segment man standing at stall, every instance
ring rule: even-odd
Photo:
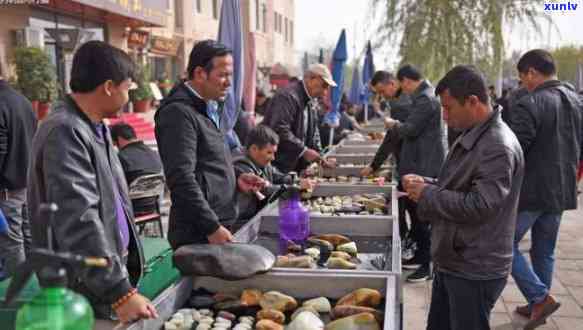
[[[191,52],[187,69],[188,80],[176,86],[163,101],[155,117],[156,126],[155,133],[172,202],[170,213],[168,238],[172,247],[176,249],[183,245],[201,243],[222,244],[232,240],[232,235],[228,227],[237,220],[237,188],[243,192],[256,191],[262,188],[264,183],[262,179],[252,174],[245,174],[236,179],[232,163],[231,153],[225,141],[225,125],[220,122],[221,114],[218,102],[225,100],[233,72],[233,58],[229,49],[216,41],[206,40],[196,43]]]
[[[10,276],[18,266],[26,260],[26,251],[30,247],[31,239],[30,227],[26,209],[26,180],[32,145],[33,136],[37,127],[37,121],[30,102],[21,94],[9,86],[8,82],[3,79],[2,65],[0,61],[0,208],[5,216],[8,225],[7,232],[0,234],[0,270],[4,271],[6,276]]]
[[[429,179],[417,174],[406,175],[403,179],[403,185],[410,199],[418,203],[417,210],[420,219],[432,223],[432,241],[431,252],[435,268],[435,274],[427,330],[441,330],[490,329],[489,320],[491,311],[505,286],[512,265],[512,247],[518,202],[524,170],[524,159],[520,145],[514,134],[501,119],[501,108],[492,109],[483,75],[471,66],[456,66],[439,83],[436,90],[441,99],[444,117],[449,126],[464,131],[452,148],[437,180]]]
[[[69,283],[73,289],[88,298],[98,318],[116,317],[125,324],[142,318],[156,318],[157,314],[153,305],[144,297],[137,293],[136,285],[142,273],[143,255],[135,226],[124,174],[110,137],[110,133],[102,119],[116,116],[129,99],[128,93],[135,73],[135,66],[129,56],[121,50],[99,41],[90,41],[79,48],[74,56],[71,72],[70,86],[72,93],[56,104],[51,113],[40,126],[34,140],[31,166],[28,181],[28,199],[34,247],[46,248],[48,244],[47,226],[52,226],[53,247],[58,251],[105,258],[109,260],[109,267],[91,269]],[[55,202],[58,206],[52,224],[48,223],[51,217],[41,211],[41,205]]]
[[[532,329],[544,323],[547,317],[559,308],[560,304],[550,293],[554,268],[554,253],[563,211],[577,208],[577,169],[583,148],[583,105],[578,95],[567,85],[557,80],[555,62],[551,54],[544,50],[537,49],[525,53],[518,62],[517,67],[522,84],[530,93],[518,100],[511,110],[509,125],[516,135],[522,147],[525,157],[525,177],[520,197],[514,245],[514,258],[512,268],[512,275],[518,287],[526,299],[528,304],[517,308],[518,313],[530,319],[525,329]],[[532,244],[530,252],[531,264],[529,264],[519,249],[519,243],[529,230],[531,232]]]
[[[320,157],[321,148],[317,110],[318,106],[318,99],[326,96],[330,87],[335,87],[336,85],[328,68],[321,64],[312,64],[305,73],[303,80],[292,83],[286,88],[278,90],[267,105],[264,119],[262,123],[274,130],[279,135],[280,143],[273,165],[285,174],[294,170],[298,172],[304,169],[311,163],[321,161],[323,166],[331,167],[334,163]]]
[[[413,173],[427,177],[436,178],[445,159],[446,147],[444,129],[441,113],[441,107],[439,101],[434,94],[433,88],[428,81],[424,80],[420,72],[411,65],[406,65],[399,69],[397,76],[402,91],[411,96],[410,114],[404,122],[394,119],[386,119],[385,124],[388,130],[399,136],[402,141],[401,149],[399,154],[398,171],[400,177]],[[411,239],[416,243],[417,249],[413,258],[402,263],[404,269],[416,269],[416,273],[410,274],[407,280],[412,282],[425,281],[431,277],[430,266],[430,223],[419,220],[417,216],[417,203],[408,197],[404,202],[405,208],[411,219]]]

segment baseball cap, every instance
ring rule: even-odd
[[[314,64],[312,64],[308,69],[308,71],[312,73],[321,77],[328,85],[332,87],[336,87],[337,85],[334,81],[332,77],[332,75],[329,70],[325,65],[318,63]]]

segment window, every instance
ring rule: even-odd
[[[290,22],[290,43],[293,44],[294,40],[294,24],[292,20],[288,21]]]
[[[284,23],[285,35],[284,33],[285,37],[285,40],[287,43],[288,39],[288,20],[286,17]]]
[[[255,2],[255,15],[256,27],[256,31],[260,31],[261,29],[261,22],[260,15],[261,17],[260,6],[260,2],[261,1],[257,0]]]
[[[280,13],[279,15],[278,26],[279,33],[281,34],[283,30],[282,27],[283,17]]]
[[[196,0],[196,9],[197,13],[202,13],[202,0]]]
[[[274,32],[277,32],[277,24],[278,16],[277,12],[274,11],[274,22],[273,20],[274,24],[273,22],[274,29]]]
[[[262,29],[265,34],[267,31],[267,7],[264,3],[262,6]]]
[[[214,19],[218,19],[219,17],[219,5],[218,0],[212,0],[212,4],[213,16]]]
[[[182,28],[183,26],[183,16],[182,7],[183,9],[182,2],[183,4],[182,0],[174,0],[174,5],[175,11],[174,9],[175,27],[178,28]]]

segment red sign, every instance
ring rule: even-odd
[[[148,42],[149,38],[149,33],[145,31],[137,30],[131,30],[128,36],[128,38],[127,43],[129,48],[145,48]]]

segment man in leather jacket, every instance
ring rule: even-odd
[[[34,247],[47,247],[48,241],[47,229],[49,217],[39,210],[44,203],[57,203],[58,209],[51,224],[53,247],[58,251],[106,258],[110,264],[105,268],[94,268],[69,281],[71,288],[88,298],[98,318],[111,318],[115,316],[122,322],[127,323],[143,318],[154,318],[158,316],[153,305],[135,290],[138,280],[142,273],[143,255],[136,229],[123,171],[113,147],[109,130],[102,120],[115,116],[128,101],[128,94],[135,71],[135,66],[129,56],[121,50],[99,41],[90,41],[80,47],[74,57],[71,72],[70,86],[72,93],[56,105],[51,113],[40,126],[34,139],[32,159],[28,182],[28,198]]]
[[[403,185],[410,198],[418,202],[418,215],[420,219],[431,223],[432,243],[431,250],[435,271],[427,330],[489,329],[489,315],[505,285],[512,265],[512,249],[515,219],[524,170],[524,158],[517,138],[501,118],[501,108],[492,109],[489,99],[485,81],[481,73],[471,66],[456,66],[437,85],[436,92],[440,97],[443,108],[443,116],[449,126],[464,131],[452,147],[437,180],[428,179],[416,174],[405,175]]]
[[[307,167],[311,162],[322,161],[324,166],[333,166],[332,164],[322,159],[320,155],[321,149],[317,109],[319,108],[318,99],[326,96],[330,87],[335,87],[336,85],[328,68],[321,64],[312,64],[304,75],[303,80],[295,82],[283,89],[278,90],[267,105],[264,119],[262,123],[274,130],[279,136],[281,142],[273,165],[283,172],[287,173],[294,170],[299,172]]]
[[[530,319],[525,329],[532,329],[545,323],[546,318],[561,306],[550,293],[553,275],[554,261],[554,253],[563,210],[577,209],[577,169],[583,148],[583,105],[580,98],[571,87],[557,80],[556,75],[556,66],[551,54],[544,50],[537,49],[525,53],[518,62],[517,67],[522,84],[530,92],[518,100],[510,109],[511,113],[509,125],[518,138],[525,155],[525,176],[521,191],[515,235],[512,275],[518,287],[527,300],[528,305],[518,307],[516,311]],[[519,243],[529,230],[532,236],[530,253],[532,267],[526,260],[519,249]]]

